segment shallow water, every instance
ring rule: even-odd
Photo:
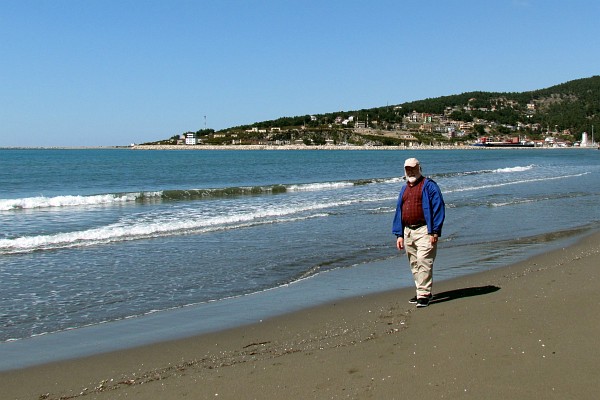
[[[600,216],[600,152],[585,149],[365,151],[140,151],[116,150],[0,150],[0,340],[4,341],[80,327],[268,290],[329,270],[348,270],[362,263],[391,259],[403,260],[395,251],[391,225],[404,159],[415,156],[421,160],[425,174],[436,180],[443,190],[448,212],[435,269],[443,278],[511,263],[555,240],[573,237],[597,226]],[[400,275],[393,285],[407,285],[405,277]]]

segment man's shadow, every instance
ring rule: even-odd
[[[465,288],[442,292],[434,294],[431,300],[431,304],[436,303],[440,303],[457,299],[462,298],[483,295],[495,292],[501,289],[499,287],[491,285],[486,286]]]

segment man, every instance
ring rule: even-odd
[[[421,165],[416,158],[409,158],[404,162],[405,176],[408,182],[402,188],[399,195],[393,225],[393,232],[397,237],[396,245],[399,250],[406,249],[406,251],[416,287],[416,296],[409,301],[419,307],[427,307],[432,297],[433,267],[436,256],[438,239],[442,233],[442,228],[445,217],[445,205],[440,188],[434,181],[422,175]]]

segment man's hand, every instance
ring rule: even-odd
[[[430,241],[432,245],[436,244],[438,241],[438,235],[436,234],[432,234],[434,235],[430,235]]]
[[[403,237],[399,237],[398,236],[396,245],[398,250],[403,250],[404,248],[404,239]]]

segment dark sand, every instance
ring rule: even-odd
[[[217,333],[84,358],[0,373],[0,399],[48,399],[71,398],[98,399],[342,399],[597,399],[600,387],[600,234],[593,234],[575,245],[547,253],[512,266],[435,283],[436,300],[427,308],[417,309],[406,301],[414,294],[412,290],[400,290],[345,300],[279,317],[257,324]]]

